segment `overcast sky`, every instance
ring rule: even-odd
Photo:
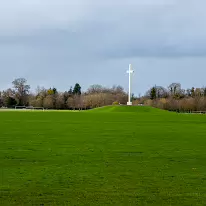
[[[106,0],[102,1],[92,0],[0,0],[0,89],[4,89],[10,86],[12,81],[16,78],[21,77],[27,78],[33,89],[38,85],[47,87],[54,86],[59,90],[67,90],[78,81],[85,91],[91,84],[101,84],[105,86],[121,85],[128,91],[128,77],[126,71],[129,64],[133,64],[135,72],[133,79],[133,90],[136,95],[145,93],[147,89],[156,84],[166,86],[173,82],[181,82],[183,87],[197,87],[206,86],[206,0]]]

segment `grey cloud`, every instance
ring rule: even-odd
[[[6,1],[0,0],[0,69],[3,71],[4,77],[0,82],[0,86],[5,87],[11,79],[20,76],[24,76],[28,78],[32,85],[43,84],[56,84],[63,88],[68,87],[76,81],[81,81],[84,87],[94,83],[100,83],[108,85],[114,84],[122,84],[127,87],[125,70],[128,63],[132,62],[136,65],[145,68],[145,73],[153,70],[161,68],[175,72],[172,67],[178,68],[185,72],[189,66],[192,71],[192,66],[199,65],[201,72],[206,64],[204,60],[206,53],[206,24],[205,20],[206,16],[205,10],[206,2],[203,0],[128,0],[111,1],[81,0],[70,1],[66,0],[14,0]],[[137,88],[143,91],[148,85],[138,79]],[[156,77],[157,84],[161,84],[162,79]],[[152,58],[158,59],[150,64]],[[108,78],[109,72],[114,78]],[[201,65],[197,64],[201,58]],[[140,81],[144,86],[139,85]],[[141,75],[145,76],[144,71]],[[167,79],[168,84],[171,80]],[[166,71],[164,75],[168,75]]]
[[[80,50],[90,45],[95,52],[112,58],[119,55],[120,57],[132,55],[133,56],[172,56],[203,55],[206,53],[204,45],[206,33],[206,24],[204,20],[206,16],[204,9],[205,4],[203,0],[199,0],[198,3],[190,0],[168,1],[159,0],[153,1],[149,0],[143,1],[138,0],[134,1],[113,1],[113,3],[106,1],[103,3],[96,3],[96,1],[88,0],[69,1],[63,0],[58,1],[54,0],[50,1],[27,1],[13,1],[13,4],[9,3],[3,3],[4,6],[0,8],[0,20],[0,30],[9,32],[9,36],[16,34],[12,40],[0,38],[0,42],[11,42],[15,39],[27,42],[32,41],[32,43],[41,39],[46,43],[50,39],[54,37],[53,31],[56,30],[57,38],[66,37],[73,47],[79,46]],[[61,40],[56,40],[52,42],[61,45]]]

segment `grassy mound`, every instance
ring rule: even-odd
[[[93,109],[88,112],[116,112],[116,113],[120,112],[123,113],[121,112],[140,113],[154,113],[165,112],[167,111],[163,111],[159,109],[154,108],[147,106],[125,106],[119,105],[121,106],[117,105],[119,106],[107,106]]]

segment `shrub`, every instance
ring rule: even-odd
[[[115,101],[114,103],[113,101],[113,105],[119,105],[119,102]]]

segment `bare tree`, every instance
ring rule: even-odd
[[[95,84],[96,85],[92,85],[88,88],[87,93],[88,94],[101,93],[102,93],[104,89],[101,85]]]
[[[74,99],[73,97],[69,97],[67,101],[67,107],[70,109],[74,109],[75,108],[75,104]]]
[[[56,96],[55,99],[56,97],[55,105],[56,109],[65,109],[65,106],[64,95],[59,93],[60,94],[56,95]]]
[[[204,96],[203,92],[201,88],[196,88],[194,92],[195,96],[198,97]]]
[[[3,94],[4,93],[0,92],[0,106],[1,108],[4,104],[3,98]]]
[[[23,78],[17,78],[19,79],[15,79],[12,83],[16,93],[16,95],[18,102],[19,105],[22,106],[27,104],[27,100],[30,88],[29,84],[28,86],[27,84],[27,80]]]
[[[181,92],[181,84],[179,83],[173,83],[169,85],[168,89],[170,93],[171,96],[175,98],[179,96]]]
[[[43,107],[47,109],[53,109],[54,108],[53,97],[50,95],[48,95],[48,96],[44,98],[43,103]]]

